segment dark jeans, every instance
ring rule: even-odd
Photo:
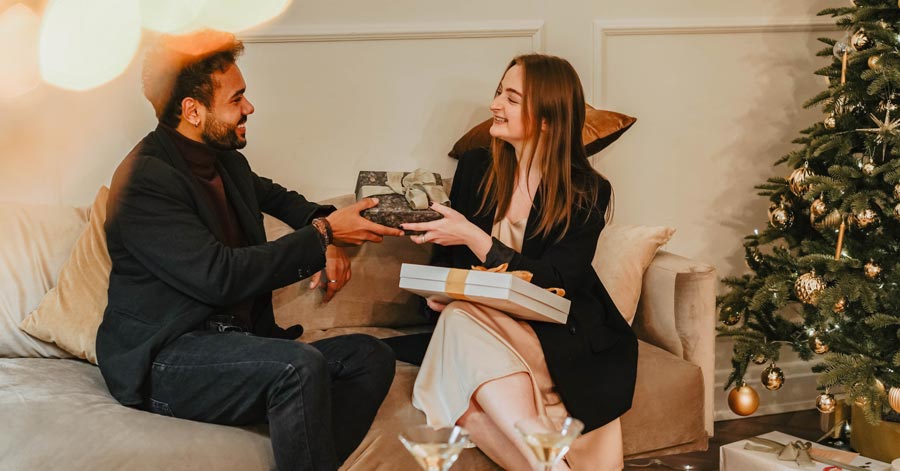
[[[229,425],[242,425],[268,422],[276,464],[279,470],[335,470],[355,449],[365,436],[392,382],[395,366],[394,354],[388,347],[373,337],[358,334],[335,337],[311,343],[258,337],[235,332],[194,331],[184,335],[165,347],[156,357],[151,374],[148,410],[160,414],[198,421]]]

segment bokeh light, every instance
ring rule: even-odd
[[[5,44],[12,47],[4,47],[0,53],[0,99],[8,99],[23,95],[37,87],[40,82],[40,77],[37,57],[40,20],[36,13],[23,4],[17,3],[0,13],[0,44]]]
[[[53,0],[47,7],[41,24],[39,61],[41,74],[44,80],[59,87],[74,90],[85,90],[106,83],[122,73],[134,57],[140,41],[141,27],[138,0]]]
[[[177,34],[189,32],[203,26],[199,24],[198,17],[208,3],[219,3],[206,0],[140,0],[140,10],[142,26],[148,29],[164,33]]]
[[[292,0],[216,0],[207,2],[206,6],[198,18],[198,27],[205,27],[234,33],[248,29],[270,20],[281,14],[290,4]]]

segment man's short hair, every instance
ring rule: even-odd
[[[178,126],[181,116],[181,104],[185,97],[192,97],[208,108],[211,107],[213,94],[217,85],[211,76],[215,72],[223,72],[236,62],[237,57],[242,54],[244,48],[243,43],[235,38],[233,34],[210,30],[204,30],[184,35],[164,35],[147,53],[143,62],[142,79],[144,95],[152,105],[159,121],[174,128]]]

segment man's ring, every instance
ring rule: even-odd
[[[426,234],[424,233],[420,235],[420,241],[421,243],[425,243],[426,241]]]
[[[338,281],[336,280],[328,280],[329,283],[335,283]]]

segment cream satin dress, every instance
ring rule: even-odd
[[[469,407],[470,400],[480,386],[489,381],[522,372],[528,373],[532,381],[536,409],[540,414],[552,416],[568,416],[567,411],[554,387],[538,337],[528,323],[509,316],[503,312],[489,307],[464,301],[454,301],[447,305],[440,316],[417,377],[413,392],[413,405],[426,414],[428,424],[434,427],[450,426],[456,423]],[[578,438],[566,458],[573,470],[589,470],[591,462],[597,462],[591,452],[597,453],[599,435],[592,432]],[[513,223],[503,218],[493,226],[492,235],[517,252],[521,252],[527,219]]]

